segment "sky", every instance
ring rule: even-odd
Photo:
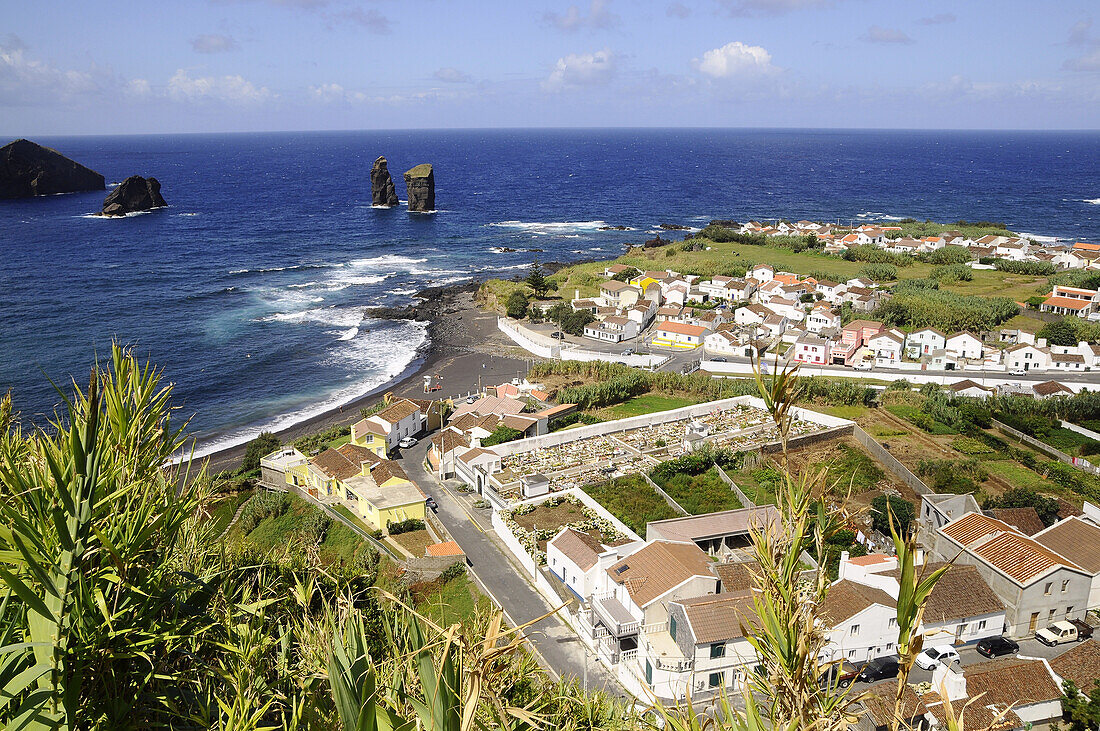
[[[797,127],[977,129],[1097,129],[1100,125],[1100,5],[1094,0],[584,0],[178,0],[174,3],[86,0],[0,0],[0,133],[8,137],[46,135],[360,129],[532,127]]]

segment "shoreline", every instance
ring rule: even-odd
[[[367,309],[367,316],[382,319],[428,322],[426,343],[400,374],[343,404],[331,408],[274,432],[285,445],[298,438],[330,427],[350,425],[362,418],[359,410],[389,391],[400,397],[429,398],[423,391],[422,379],[425,374],[441,375],[444,386],[441,395],[449,396],[470,391],[481,385],[496,385],[516,377],[524,377],[533,357],[519,358],[492,352],[494,337],[506,345],[496,326],[497,314],[484,311],[477,305],[475,295],[484,280],[476,279],[440,287],[428,287],[414,295],[417,302],[404,307]],[[212,473],[238,468],[250,438],[238,444],[218,449],[195,459],[196,463],[206,463]]]

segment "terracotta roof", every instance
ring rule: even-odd
[[[1041,396],[1047,396],[1062,393],[1072,395],[1073,391],[1064,385],[1054,380],[1051,380],[1032,385],[1033,392]]]
[[[1078,517],[1070,517],[1046,529],[1034,536],[1034,540],[1093,574],[1100,573],[1100,527]]]
[[[944,534],[965,546],[1000,531],[1011,531],[1012,527],[1003,522],[975,512],[964,515],[945,526],[941,529]]]
[[[1060,565],[1078,568],[1066,559],[1033,540],[1014,531],[994,536],[972,550],[975,554],[985,559],[1003,573],[1021,584],[1026,584]]]
[[[707,595],[673,602],[683,607],[690,628],[697,644],[707,644],[745,637],[744,628],[751,627],[757,622],[752,597],[748,593]]]
[[[973,388],[977,388],[984,391],[988,391],[991,390],[972,380],[968,379],[965,379],[949,385],[947,388],[954,392],[958,392]]]
[[[454,429],[449,428],[433,436],[431,442],[438,449],[444,452],[450,451],[458,447],[469,447],[469,441],[465,435]]]
[[[1012,705],[1019,706],[1058,699],[1063,695],[1042,660],[1033,659],[1002,658],[978,663],[965,668],[963,673],[966,680],[967,692],[970,697],[983,694],[977,705],[994,704],[1002,708]]]
[[[1049,661],[1052,669],[1065,680],[1072,681],[1081,690],[1087,693],[1093,690],[1096,682],[1100,681],[1100,643],[1095,639],[1089,639]]]
[[[1078,310],[1088,307],[1093,303],[1089,300],[1084,300],[1059,296],[1057,297],[1048,297],[1042,304],[1047,306]]]
[[[459,544],[453,541],[447,541],[439,543],[428,545],[425,550],[426,555],[430,557],[462,556],[464,553]]]
[[[366,418],[356,423],[354,429],[358,433],[368,432],[376,435],[382,437],[388,436],[388,432],[385,427],[376,421],[370,418]]]
[[[944,622],[996,613],[1004,610],[1005,606],[985,581],[976,567],[964,564],[947,564],[942,562],[931,562],[917,570],[930,573],[944,566],[949,565],[948,569],[935,585],[928,599],[925,612],[925,622]],[[893,570],[884,574],[900,580],[900,570]]]
[[[525,432],[533,426],[537,424],[538,419],[526,416],[510,414],[505,416],[499,421],[502,425],[521,432]]]
[[[497,457],[496,453],[484,448],[473,448],[459,456],[459,459],[465,463],[468,463],[483,455],[490,455]]]
[[[576,404],[561,404],[538,411],[532,415],[539,418],[546,418],[548,419],[576,408]]]
[[[889,561],[891,559],[884,554],[877,553],[856,557],[850,558],[849,563],[856,566],[870,566]]]
[[[410,481],[408,477],[401,467],[400,464],[392,460],[382,460],[371,468],[370,473],[372,477],[378,485],[382,485],[390,479],[397,479],[408,482]]]
[[[329,448],[309,461],[327,476],[339,480],[345,480],[356,475],[361,472],[363,463],[374,463],[380,461],[380,458],[367,448],[348,443],[336,449]]]
[[[694,576],[710,576],[711,563],[707,555],[693,543],[678,543],[662,541],[654,541],[606,569],[609,577],[618,584],[624,585],[633,600],[638,606],[643,607]]]
[[[566,527],[548,543],[558,549],[581,570],[586,572],[597,564],[599,555],[604,549],[596,539],[587,533],[582,532],[570,527]]]
[[[755,584],[754,574],[759,568],[758,562],[735,562],[716,564],[713,568],[720,580],[723,592],[733,593],[751,590]]]
[[[419,406],[412,402],[406,399],[401,399],[378,413],[377,416],[391,424],[395,424],[420,410]]]
[[[889,727],[894,716],[897,687],[897,682],[893,680],[888,680],[871,685],[866,689],[865,694],[860,699],[875,727]],[[911,686],[906,685],[903,692],[902,707],[902,721],[908,721],[921,716],[928,710],[921,698],[912,690]]]
[[[1033,507],[1023,507],[1021,508],[996,508],[989,511],[993,517],[1011,525],[1025,535],[1033,536],[1046,528]]]
[[[665,322],[657,326],[658,332],[668,332],[685,335],[699,337],[709,330],[708,328],[669,321]]]
[[[871,606],[877,604],[891,608],[896,607],[896,600],[883,590],[863,585],[843,578],[830,587],[822,608],[823,614],[831,623],[835,624],[847,620]]]

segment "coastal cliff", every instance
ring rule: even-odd
[[[370,173],[372,196],[372,205],[389,207],[396,206],[399,201],[392,178],[388,170],[387,159],[383,156],[379,156],[374,162]]]
[[[421,164],[405,172],[404,177],[408,192],[408,211],[427,212],[435,210],[435,199],[434,172],[431,164]]]
[[[106,189],[104,176],[76,162],[54,150],[25,139],[18,139],[0,148],[0,199],[12,199],[66,193],[101,190]]]
[[[127,214],[145,211],[167,206],[165,199],[160,194],[161,187],[159,181],[154,177],[131,176],[124,181],[106,197],[100,215],[110,217],[123,216]]]

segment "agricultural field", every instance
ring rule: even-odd
[[[606,421],[672,410],[699,403],[701,399],[688,396],[679,396],[651,393],[628,399],[622,403],[600,409],[594,412],[596,416]]]
[[[729,485],[719,478],[717,467],[713,467],[698,475],[691,475],[680,473],[663,482],[655,478],[655,480],[669,496],[691,514],[696,515],[719,511],[736,509],[744,507]]]
[[[411,554],[417,557],[424,556],[426,547],[436,542],[426,529],[422,529],[389,536],[387,540],[391,540],[399,545]]]
[[[654,521],[678,517],[679,515],[645,480],[641,475],[632,475],[607,482],[586,485],[583,489],[591,497],[640,536],[644,536],[647,523]]]
[[[304,500],[293,495],[286,495],[287,505],[281,513],[265,515],[250,531],[239,521],[225,538],[264,553],[276,550],[284,550],[310,540],[312,527],[323,513]],[[318,555],[323,563],[349,562],[360,557],[363,553],[373,551],[355,532],[337,521],[332,521],[325,531],[324,539],[318,547]]]

